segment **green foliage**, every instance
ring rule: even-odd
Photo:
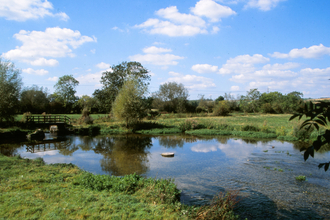
[[[300,120],[304,115],[308,118],[303,122],[300,129],[307,129],[307,131],[314,127],[318,132],[322,126],[325,130],[325,132],[318,135],[317,140],[315,140],[311,146],[307,148],[302,148],[301,151],[305,151],[304,156],[304,160],[307,160],[309,156],[314,157],[314,151],[320,151],[321,147],[330,144],[330,130],[328,124],[330,117],[330,103],[326,102],[321,102],[317,103],[307,102],[299,109],[298,113],[294,114],[289,120],[292,120],[298,116]],[[327,171],[330,165],[330,161],[328,162],[322,163],[317,167],[321,168],[324,167],[324,170]]]
[[[214,108],[213,113],[214,116],[227,116],[230,112],[230,110],[229,101],[219,101]]]
[[[274,113],[275,112],[274,109],[273,109],[271,104],[269,103],[264,103],[263,105],[262,103],[261,110],[263,113]]]
[[[176,112],[185,112],[186,110],[187,99],[189,95],[188,96],[188,91],[184,86],[183,84],[179,84],[175,82],[170,82],[160,85],[159,90],[152,95],[154,99],[152,104],[154,108],[161,110],[159,111]]]
[[[196,120],[192,119],[186,119],[185,121],[179,124],[179,129],[183,132],[188,130],[192,130],[197,129],[206,128],[203,125],[199,124],[200,123]]]
[[[19,109],[19,98],[21,86],[21,82],[20,71],[16,69],[14,63],[3,61],[0,57],[0,92],[1,96],[0,101],[0,122],[5,121],[13,122],[18,109]]]
[[[112,176],[106,175],[96,175],[86,172],[78,178],[73,184],[80,185],[86,188],[93,190],[100,191],[106,190],[112,193],[117,192],[122,192],[126,194],[134,194],[139,190],[143,188],[153,188],[153,190],[157,191],[157,196],[162,195],[163,197],[161,201],[168,204],[175,203],[178,199],[180,195],[180,191],[176,187],[172,180],[160,179],[160,180],[149,178],[144,178],[136,174],[132,174],[121,177]]]
[[[113,105],[112,112],[115,118],[119,120],[124,120],[126,123],[126,127],[133,125],[140,120],[142,120],[147,114],[147,108],[146,104],[143,99],[147,91],[147,87],[140,84],[137,79],[133,78],[126,81],[122,87]]]
[[[45,165],[40,159],[36,160],[24,159],[20,157],[6,157],[0,154],[0,217],[6,219],[118,219],[185,219],[181,212],[193,212],[190,208],[179,203],[179,192],[176,188],[172,180],[157,180],[150,178],[137,177],[137,175],[131,175],[128,177],[116,177],[112,183],[117,192],[112,192],[106,189],[99,191],[78,183],[87,174],[74,165],[70,164],[57,164]],[[96,177],[87,177],[98,186],[102,185],[109,186],[107,178],[101,178],[96,175]],[[100,184],[97,180],[104,181]],[[107,177],[112,180],[110,176]]]
[[[226,193],[219,193],[219,195],[215,196],[211,202],[210,205],[206,205],[199,208],[194,217],[197,219],[219,219],[234,220],[239,219],[239,216],[234,214],[233,210],[236,204],[240,201],[238,198],[238,192],[236,191],[230,191]]]
[[[81,127],[77,129],[76,134],[84,136],[94,136],[100,134],[101,127],[97,125],[91,125],[88,127]]]
[[[150,76],[149,71],[145,68],[138,62],[123,62],[120,64],[112,66],[110,71],[102,72],[101,82],[103,86],[102,90],[96,90],[93,95],[97,99],[99,103],[99,108],[103,106],[104,110],[108,112],[112,110],[112,105],[120,91],[126,81],[130,79],[135,78],[140,87],[146,88],[149,84]]]
[[[76,92],[76,87],[78,86],[79,82],[71,75],[65,75],[61,77],[60,77],[57,82],[54,86],[55,90],[55,94],[57,95],[58,102],[59,101],[63,102],[64,106],[68,105],[69,104],[73,104],[76,100],[75,94]]]
[[[298,176],[296,176],[295,179],[299,181],[306,181],[306,176],[300,175]]]
[[[38,86],[34,85],[35,86],[24,88],[20,96],[20,100],[21,110],[23,112],[32,112],[35,114],[40,114],[47,111],[49,105],[49,101],[47,91],[47,89],[44,90],[43,87],[39,88]]]
[[[260,128],[256,126],[252,125],[245,125],[241,127],[241,131],[252,131],[256,132],[260,131]]]

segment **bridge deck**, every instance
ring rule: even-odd
[[[41,125],[51,125],[49,124],[56,125],[64,125],[68,124],[71,125],[71,119],[67,116],[53,116],[49,115],[43,116],[44,115],[40,116],[27,116],[26,118],[26,122],[29,123],[33,123]]]

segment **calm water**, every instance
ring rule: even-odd
[[[178,188],[182,190],[181,203],[200,205],[207,203],[216,194],[229,190],[239,190],[241,201],[235,210],[242,218],[255,219],[330,219],[330,171],[326,172],[317,168],[318,163],[330,161],[330,152],[319,153],[305,162],[300,151],[301,145],[276,141],[261,141],[221,137],[211,138],[200,138],[189,136],[161,136],[123,135],[121,136],[97,137],[88,137],[68,136],[61,141],[54,142],[49,140],[42,144],[34,145],[3,145],[0,150],[4,154],[19,154],[23,157],[32,158],[42,157],[46,163],[72,163],[87,171],[97,174],[104,174],[120,176],[133,173],[137,173],[146,177],[167,178],[174,178]],[[175,156],[171,158],[161,157],[162,152],[174,152]],[[307,181],[301,183],[294,178],[300,175],[307,176]],[[47,138],[51,138],[48,134]]]

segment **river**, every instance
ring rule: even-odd
[[[9,155],[19,154],[23,157],[33,159],[41,156],[46,163],[72,163],[85,170],[97,174],[103,174],[121,176],[132,173],[136,173],[146,177],[163,178],[173,178],[181,192],[181,202],[186,204],[197,205],[207,204],[217,193],[232,190],[239,191],[239,203],[234,211],[244,219],[330,219],[330,171],[326,172],[322,169],[318,169],[317,164],[330,161],[330,153],[326,150],[305,161],[300,150],[302,143],[292,143],[273,140],[261,140],[221,137],[196,137],[187,135],[173,136],[118,135],[114,136],[91,137],[68,136],[56,141],[51,140],[52,136],[47,134],[45,142],[38,144],[5,144],[1,146],[1,153]],[[175,157],[161,157],[164,152],[175,152]],[[296,176],[306,176],[307,181],[300,181],[296,180]]]

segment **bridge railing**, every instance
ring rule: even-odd
[[[26,118],[26,122],[33,122],[39,124],[43,124],[60,123],[64,123],[72,125],[71,124],[71,119],[67,116],[60,116],[44,115],[46,116],[40,115],[42,116],[27,116]]]

